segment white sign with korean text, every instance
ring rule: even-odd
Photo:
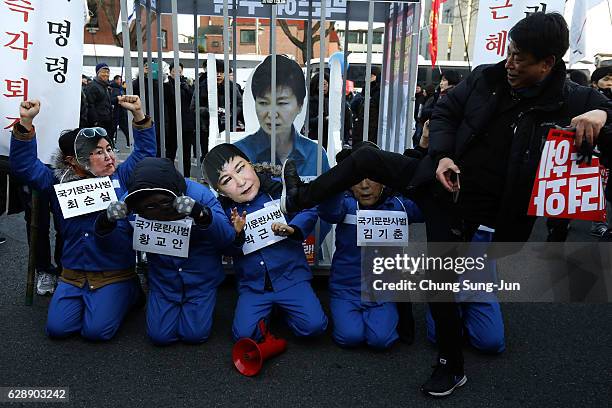
[[[402,211],[361,210],[357,210],[356,218],[357,226],[357,246],[405,246],[408,242],[408,221],[406,213]]]
[[[474,58],[473,66],[496,63],[507,57],[507,49],[509,42],[509,31],[517,22],[526,17],[529,13],[540,12],[558,12],[563,15],[565,0],[559,0],[488,0],[480,0],[476,33],[473,52]]]
[[[57,198],[61,208],[63,217],[66,219],[103,210],[107,208],[112,201],[117,201],[117,197],[111,181],[109,177],[101,177],[97,178],[89,178],[66,183],[57,184],[54,186]]]
[[[41,103],[41,111],[34,121],[37,134],[38,157],[45,163],[50,163],[51,156],[58,146],[57,141],[62,130],[78,127],[79,121],[81,94],[81,75],[83,63],[84,9],[84,1],[55,0],[52,7],[48,1],[32,0],[3,0],[0,4],[0,46],[0,59],[2,66],[0,77],[0,155],[8,155],[12,125],[19,120],[19,103],[28,99],[39,99]]]
[[[133,250],[138,251],[187,258],[189,254],[189,245],[192,221],[191,219],[186,219],[174,221],[160,221],[150,220],[137,216],[133,224],[134,229],[133,240]]]
[[[286,224],[285,218],[277,204],[265,206],[264,208],[246,215],[246,222],[244,230],[246,235],[246,240],[242,248],[243,253],[246,255],[285,239],[285,237],[275,235],[272,231],[272,224],[275,222]]]

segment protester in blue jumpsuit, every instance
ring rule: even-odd
[[[346,192],[320,205],[319,210],[320,217],[328,222],[337,224],[336,231],[336,250],[333,258],[329,281],[331,314],[334,325],[332,336],[340,346],[356,346],[364,343],[374,348],[383,349],[390,347],[398,338],[397,328],[399,321],[398,311],[395,302],[362,302],[361,248],[357,246],[357,237],[356,214],[358,210],[401,211],[406,213],[409,223],[424,221],[421,213],[415,203],[399,195],[395,195],[382,185],[368,179],[364,180],[352,187],[350,192]],[[339,163],[350,154],[351,149],[345,149],[336,156]],[[377,146],[367,141],[355,144],[353,151],[364,145]]]
[[[37,157],[37,147],[34,128],[32,121],[40,110],[40,101],[23,101],[20,107],[20,122],[14,126],[10,149],[11,168],[15,175],[35,189],[48,192],[52,199],[52,209],[60,221],[60,228],[64,241],[62,260],[63,269],[59,284],[49,306],[46,331],[49,336],[57,338],[80,332],[81,336],[90,340],[109,340],[114,336],[129,309],[136,304],[142,294],[134,268],[135,256],[127,230],[129,226],[127,221],[120,221],[108,243],[99,241],[94,232],[94,225],[98,212],[64,219],[54,189],[54,185],[87,178],[109,176],[118,196],[125,194],[127,182],[137,162],[156,153],[155,131],[151,119],[145,116],[141,108],[141,102],[137,96],[120,96],[119,103],[134,114],[134,151],[121,165],[116,166],[111,138],[103,128],[88,128],[65,131],[59,138],[59,150],[54,159],[53,170],[46,167]]]
[[[180,341],[188,343],[203,343],[210,335],[217,288],[225,278],[221,257],[221,250],[234,243],[237,235],[215,196],[207,187],[183,177],[175,168],[171,160],[158,158],[147,158],[137,165],[128,186],[128,194],[123,202],[115,202],[110,205],[107,212],[100,215],[98,219],[97,232],[104,237],[114,228],[117,219],[124,218],[131,211],[148,220],[171,221],[182,219],[188,216],[193,220],[189,243],[189,253],[187,258],[147,252],[149,287],[146,315],[148,337],[157,345],[165,345]]]
[[[288,238],[245,255],[240,248],[231,252],[234,268],[237,277],[239,296],[233,324],[233,336],[235,340],[246,337],[258,339],[262,336],[257,327],[259,320],[268,318],[273,306],[277,305],[285,312],[287,323],[297,336],[311,336],[321,334],[327,328],[327,320],[320,303],[310,284],[312,276],[305,257],[302,243],[303,239],[313,228],[318,218],[315,209],[309,209],[287,218],[288,224],[275,223],[272,228],[275,234]],[[206,156],[204,162],[206,176],[211,186],[215,187],[221,196],[220,201],[227,215],[233,219],[259,210],[277,201],[280,196],[281,183],[274,183],[264,174],[262,169],[257,173],[245,154],[234,145],[222,144],[212,149]]]

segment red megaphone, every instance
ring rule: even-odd
[[[258,325],[264,339],[259,343],[249,338],[241,338],[234,346],[232,352],[232,359],[237,370],[242,374],[246,376],[253,376],[259,373],[265,360],[286,351],[286,340],[277,338],[270,333],[266,328],[264,320],[261,320]]]

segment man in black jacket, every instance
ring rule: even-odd
[[[236,110],[238,120],[243,117],[242,112],[242,95],[233,81],[229,80],[229,92],[230,112],[225,112],[225,89],[224,62],[220,60],[216,60],[216,80],[217,88],[216,92],[217,98],[218,122],[218,129],[221,134],[226,128],[226,124],[232,124],[232,111]],[[208,71],[199,75],[199,93],[201,128],[201,137],[200,141],[202,154],[202,159],[208,151],[209,127],[210,116],[208,94],[209,96],[207,77],[208,79]],[[194,91],[190,106],[190,109],[195,112],[195,101],[196,95]],[[237,103],[235,108],[233,105],[234,91],[236,94]],[[206,71],[207,65],[207,61],[203,61],[203,67]],[[212,136],[217,138],[217,135]]]
[[[612,104],[595,90],[580,86],[566,79],[565,68],[562,57],[568,49],[569,34],[566,22],[560,14],[533,13],[516,24],[510,31],[507,59],[497,64],[478,67],[436,105],[430,124],[429,154],[417,166],[413,159],[392,153],[363,148],[309,184],[302,184],[295,176],[295,167],[288,161],[283,171],[284,192],[281,198],[281,208],[285,211],[311,207],[333,194],[348,188],[355,179],[367,178],[397,188],[407,188],[417,195],[417,203],[426,216],[428,241],[433,242],[471,241],[480,226],[494,230],[493,241],[524,242],[529,238],[536,218],[526,215],[542,147],[552,125],[576,127],[576,143],[587,156],[589,148],[598,145],[604,165],[609,167],[612,148]],[[421,388],[426,394],[439,397],[449,395],[467,380],[463,370],[462,339],[462,326],[457,304],[451,301],[430,304],[439,350],[438,363],[431,377]],[[414,189],[427,180],[434,168],[437,181],[428,190]],[[449,275],[441,279],[454,279]]]
[[[109,84],[110,71],[109,66],[105,63],[100,63],[96,65],[96,77],[86,89],[85,93],[87,98],[87,110],[89,125],[91,128],[96,126],[104,128],[109,135],[114,135],[113,122],[113,112],[110,93]]]
[[[186,81],[183,75],[183,64],[179,62],[181,114],[183,161],[183,176],[190,177],[191,161],[191,147],[194,136],[195,122],[194,110],[189,109],[193,94],[193,90]],[[173,62],[170,66],[170,74],[168,78],[168,82],[164,83],[164,98],[166,117],[166,157],[174,161],[178,146],[177,139],[176,116],[176,112],[174,68]]]

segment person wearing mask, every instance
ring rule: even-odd
[[[108,244],[99,241],[95,234],[95,224],[99,211],[67,218],[63,215],[55,189],[55,185],[90,178],[110,177],[117,196],[122,196],[136,164],[141,160],[156,155],[153,124],[150,118],[144,116],[138,96],[119,96],[119,103],[134,114],[135,149],[124,162],[117,166],[111,139],[104,128],[80,128],[64,131],[59,139],[59,149],[53,157],[52,170],[37,159],[36,132],[33,121],[40,111],[40,102],[36,100],[23,101],[20,105],[20,121],[13,128],[10,146],[10,164],[13,174],[32,188],[45,192],[49,195],[53,212],[59,222],[59,229],[63,238],[62,269],[60,281],[50,302],[46,327],[47,336],[54,338],[64,338],[76,332],[88,340],[103,341],[110,340],[115,334],[128,311],[137,304],[142,295],[138,279],[135,272],[135,253],[132,249],[132,243],[125,232],[129,227],[128,221],[121,221]]]

